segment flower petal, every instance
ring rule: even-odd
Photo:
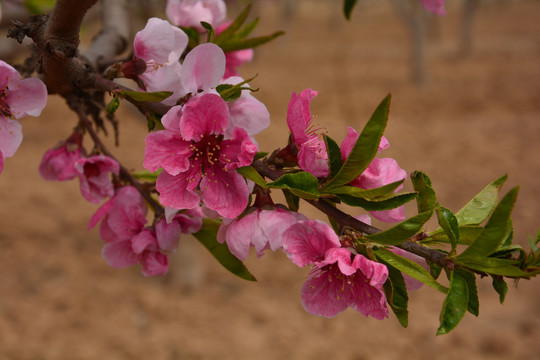
[[[201,181],[200,186],[202,193],[202,198],[205,205],[209,208],[218,212],[221,216],[229,218],[235,218],[242,213],[248,204],[249,196],[249,190],[244,178],[235,171],[226,171],[216,166],[207,172],[206,176]]]
[[[166,130],[162,130],[147,134],[145,141],[146,143],[143,166],[150,171],[155,172],[161,167],[171,175],[177,175],[188,170],[190,165],[189,158],[192,153],[190,146],[190,142],[184,140],[176,133]]]
[[[159,200],[160,203],[165,206],[176,209],[189,209],[198,205],[201,197],[192,190],[197,186],[201,176],[200,167],[191,172],[181,173],[175,176],[170,175],[163,171],[158,177],[156,184],[156,190],[160,193]]]
[[[224,131],[229,125],[230,114],[226,102],[220,96],[213,94],[204,94],[190,99],[183,108],[183,112],[180,121],[180,129],[182,136],[185,140],[197,142],[201,140],[206,136],[213,135],[222,135]]]
[[[102,249],[102,256],[109,265],[115,268],[122,268],[131,266],[138,263],[138,259],[136,254],[132,251],[131,246],[131,240],[126,240],[124,241],[110,242],[105,244]]]
[[[200,44],[187,54],[183,64],[181,76],[184,89],[188,92],[195,94],[200,90],[207,90],[216,87],[223,76],[225,71],[226,61],[225,55],[222,49],[218,46],[212,43]]]

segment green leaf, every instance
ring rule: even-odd
[[[216,44],[221,46],[221,44],[229,39],[239,30],[246,20],[251,10],[252,5],[248,4],[244,9],[227,28],[218,35],[214,40]]]
[[[132,172],[132,176],[136,179],[146,181],[154,182],[158,179],[157,178],[159,175],[163,170],[164,169],[160,168],[155,172],[151,172],[147,170],[144,170],[136,172]]]
[[[528,278],[532,276],[532,274],[524,271],[519,267],[517,261],[487,257],[477,256],[479,257],[470,257],[459,259],[456,263],[471,269],[493,275],[497,275],[509,277]]]
[[[432,215],[432,212],[425,212],[405,220],[393,227],[384,231],[374,234],[366,236],[371,241],[385,245],[397,245],[402,243],[420,231],[425,223],[427,222]]]
[[[327,135],[324,135],[324,139],[328,156],[328,161],[330,172],[331,177],[335,176],[339,170],[342,166],[342,161],[340,148],[334,140]]]
[[[265,180],[264,179],[252,166],[244,166],[246,167],[241,167],[237,169],[237,172],[244,177],[251,180],[252,181],[263,188],[267,188],[268,187]]]
[[[382,100],[359,136],[351,152],[343,165],[336,175],[325,184],[324,188],[328,189],[349,183],[361,174],[369,165],[378,151],[380,141],[386,127],[388,119],[391,96],[390,94]]]
[[[221,222],[213,219],[203,219],[203,225],[200,231],[194,234],[194,237],[205,246],[221,265],[237,276],[246,280],[252,281],[256,281],[255,277],[251,274],[242,262],[232,254],[230,252],[226,244],[222,244],[217,241],[217,235]]]
[[[369,189],[363,189],[353,186],[349,186],[345,185],[332,188],[328,189],[323,189],[325,193],[332,194],[342,194],[360,198],[368,199],[382,197],[387,196],[393,194],[396,189],[404,182],[404,179],[377,188]]]
[[[353,9],[357,2],[357,0],[344,0],[344,9],[343,7],[344,14],[347,20],[350,20],[351,14]]]
[[[284,195],[288,206],[289,210],[296,212],[299,210],[299,197],[293,194],[288,190],[286,189],[282,189]]]
[[[255,156],[254,155],[254,160],[253,160],[254,162],[267,156],[268,154],[268,152],[257,152]]]
[[[455,328],[461,320],[467,311],[469,295],[468,291],[467,282],[458,272],[455,271],[451,273],[449,290],[447,296],[444,301],[440,317],[440,326],[437,332],[437,335],[441,335],[446,334]]]
[[[286,33],[282,31],[278,31],[268,35],[255,37],[247,39],[233,39],[223,43],[219,45],[223,50],[225,52],[237,51],[238,50],[254,48],[258,46],[262,45],[273,40],[278,37]]]
[[[30,13],[31,14],[35,15],[40,14],[44,14],[50,12],[53,8],[55,4],[55,0],[26,0],[22,3]]]
[[[457,257],[459,260],[472,257],[485,256],[489,255],[497,249],[507,237],[507,231],[510,218],[516,199],[520,187],[515,187],[506,194],[496,207],[483,230],[477,239]]]
[[[468,303],[467,310],[472,314],[478,318],[479,312],[479,304],[478,293],[476,283],[476,278],[474,274],[470,271],[463,269],[457,269],[456,272],[466,281],[468,290]]]
[[[468,225],[464,226],[458,226],[459,238],[459,244],[465,245],[469,245],[476,240],[484,228],[480,226],[474,225]],[[438,228],[438,229],[430,233],[428,238],[422,241],[426,243],[431,241],[436,242],[440,242],[451,243],[446,233],[442,228]]]
[[[393,194],[380,199],[364,199],[345,195],[341,195],[340,198],[345,204],[352,206],[361,207],[368,211],[378,211],[394,209],[407,203],[415,199],[418,194],[414,192],[409,193]]]
[[[267,184],[270,188],[288,189],[294,194],[303,198],[310,199],[318,199],[321,195],[319,191],[317,178],[307,172],[297,172],[299,173],[286,174],[281,177],[277,180],[273,182]]]
[[[487,218],[496,206],[499,192],[502,186],[507,179],[507,175],[506,175],[494,181],[487,186],[480,192],[468,203],[464,207],[458,211],[455,215],[460,225],[479,224]]]
[[[200,42],[199,32],[196,28],[192,27],[187,27],[179,26],[179,28],[185,32],[188,36],[189,41],[188,46],[188,48],[192,49],[201,43]]]
[[[432,187],[431,182],[428,176],[424,172],[416,171],[411,174],[411,179],[414,189],[419,194],[417,199],[418,211],[420,213],[428,211],[432,211],[435,207],[436,203],[436,196],[435,192]]]
[[[383,261],[380,261],[386,265],[389,273],[388,278],[384,285],[384,289],[387,299],[387,301],[399,322],[405,329],[408,325],[408,300],[409,300],[407,291],[403,276],[400,271],[393,267]]]
[[[427,285],[435,289],[444,293],[447,293],[448,289],[439,283],[420,265],[410,260],[400,256],[387,249],[381,247],[374,250],[375,254],[377,257],[398,270]]]
[[[210,23],[202,21],[200,23],[203,28],[207,31],[207,41],[208,43],[212,43],[214,41],[215,35],[215,31]]]
[[[119,107],[120,103],[119,96],[117,95],[115,95],[113,99],[107,104],[106,108],[106,112],[111,115],[114,114]]]
[[[233,101],[237,99],[241,96],[242,90],[249,90],[253,92],[258,91],[258,89],[253,89],[249,87],[244,87],[242,86],[255,79],[258,76],[256,75],[251,78],[243,81],[237,84],[231,85],[233,84],[221,84],[215,87],[216,89],[223,100],[228,101]]]
[[[432,277],[436,280],[440,275],[441,271],[442,273],[442,268],[441,266],[437,264],[432,262],[428,262],[429,268],[429,272]]]
[[[438,203],[435,209],[439,223],[442,228],[446,234],[450,242],[451,246],[451,254],[454,254],[460,237],[457,219],[452,212],[448,209],[441,206]]]
[[[125,97],[128,97],[135,101],[142,102],[160,102],[172,95],[172,92],[168,91],[152,92],[141,92],[124,90],[117,93]]]
[[[503,277],[501,276],[496,276],[496,275],[492,277],[492,283],[493,287],[498,294],[499,294],[499,300],[501,304],[503,304],[508,290],[508,287]]]
[[[257,17],[249,23],[247,24],[241,29],[235,33],[234,37],[239,39],[243,39],[250,35],[259,23],[259,18]]]

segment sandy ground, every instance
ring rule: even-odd
[[[540,287],[537,281],[523,281],[511,288],[502,307],[488,280],[479,281],[480,318],[468,314],[459,327],[447,336],[435,337],[443,296],[428,287],[410,294],[410,328],[402,329],[394,317],[380,322],[350,310],[331,320],[307,315],[300,302],[300,291],[306,272],[289,262],[282,253],[269,253],[259,260],[253,254],[246,263],[259,282],[248,283],[226,272],[193,239],[186,237],[171,261],[171,272],[163,278],[144,278],[137,267],[119,270],[108,267],[100,255],[102,243],[96,231],[86,231],[86,223],[97,207],[82,199],[76,182],[52,183],[41,181],[36,169],[44,152],[69,133],[76,120],[59,98],[52,96],[41,118],[24,120],[24,142],[14,158],[7,160],[0,182],[0,359],[375,359],[540,359]],[[330,14],[338,10],[317,2],[300,6],[292,23],[280,22],[273,8],[265,6],[260,33],[285,27],[289,34],[260,50],[254,62],[241,69],[244,77],[260,74],[253,84],[261,90],[255,95],[268,105],[273,121],[271,128],[257,137],[262,151],[284,145],[287,132],[285,124],[286,107],[291,93],[309,87],[320,91],[311,110],[339,143],[345,135],[345,125],[360,129],[380,100],[390,91],[393,95],[390,123],[386,134],[392,146],[382,155],[395,158],[406,171],[423,170],[429,174],[442,204],[455,211],[485,185],[507,172],[510,176],[506,188],[522,185],[514,218],[517,242],[524,245],[540,224],[540,155],[540,2],[506,2],[487,3],[479,12],[476,25],[474,54],[467,59],[456,57],[460,9],[449,7],[449,15],[438,20],[439,34],[430,40],[427,65],[429,78],[425,86],[415,87],[409,80],[407,30],[387,5],[359,7],[349,24]],[[146,125],[124,104],[121,109],[121,146],[115,152],[130,168],[141,169]],[[301,210],[312,215],[312,210],[304,204]]]

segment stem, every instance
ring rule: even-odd
[[[383,231],[358,220],[335,207],[324,199],[316,200],[303,199],[327,215],[331,217],[342,227],[349,227],[366,234],[373,234]],[[413,241],[414,237],[397,246],[398,247],[422,257],[445,268],[452,270],[454,266],[453,262],[447,257],[447,255],[436,250],[430,249]],[[251,165],[262,175],[272,180],[276,180],[282,176],[284,172],[280,170],[272,168],[266,164],[262,160],[258,160]]]

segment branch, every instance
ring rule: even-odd
[[[102,18],[102,29],[98,35],[94,38],[91,45],[85,53],[84,56],[92,67],[99,71],[103,70],[111,61],[114,57],[120,54],[126,49],[130,35],[129,18],[129,12],[127,11],[126,0],[103,0],[101,12]]]
[[[335,220],[342,228],[346,226],[352,228],[365,234],[374,234],[382,231],[382,230],[364,223],[345,213],[323,199],[317,200],[313,200],[303,199]],[[447,269],[454,269],[454,264],[444,253],[431,249],[414,242],[412,238],[397,246],[405,250],[420,256]],[[283,171],[271,168],[261,160],[258,160],[253,163],[253,167],[262,175],[272,180],[276,180],[284,174]]]

